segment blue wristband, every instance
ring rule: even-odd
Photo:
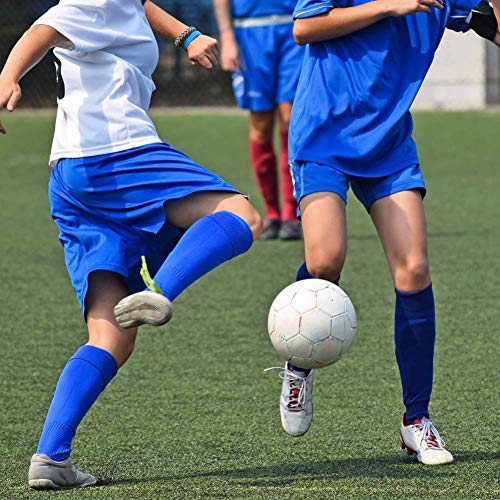
[[[187,50],[192,41],[193,41],[200,36],[201,36],[202,33],[199,31],[195,31],[184,41],[183,46],[185,50]]]

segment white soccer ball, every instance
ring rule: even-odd
[[[354,307],[348,295],[339,287],[327,281],[319,279],[309,279],[293,283],[280,292],[274,300],[270,309],[268,320],[268,331],[272,343],[282,358],[299,367],[307,369],[325,367],[336,362],[347,353],[356,337],[357,327],[357,320]]]

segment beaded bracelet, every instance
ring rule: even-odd
[[[188,37],[196,31],[197,31],[196,27],[192,26],[188,28],[178,36],[174,43],[177,48],[182,47],[184,43]]]

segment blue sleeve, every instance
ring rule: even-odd
[[[339,0],[299,0],[295,8],[293,15],[294,20],[300,18],[308,18],[327,13],[335,7],[339,7],[342,5],[337,5]],[[340,0],[341,3],[343,0]]]
[[[472,10],[476,7],[480,0],[452,0],[451,2],[450,11],[446,27],[449,29],[459,32],[465,32],[469,30],[469,23]]]

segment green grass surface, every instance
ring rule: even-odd
[[[0,137],[0,353],[0,499],[17,500],[27,498],[131,499],[218,498],[306,499],[337,498],[500,498],[498,407],[500,380],[499,374],[500,178],[499,145],[500,113],[417,114],[416,133],[429,191],[426,201],[430,238],[430,252],[437,305],[438,333],[432,416],[457,459],[454,465],[432,469],[416,463],[398,448],[398,428],[402,410],[392,336],[393,290],[378,240],[366,214],[352,198],[349,204],[349,254],[342,281],[358,310],[359,334],[350,356],[333,367],[318,372],[315,389],[316,416],[309,434],[300,439],[291,439],[281,430],[277,404],[280,382],[275,372],[263,374],[263,368],[280,364],[266,336],[267,309],[276,293],[291,281],[302,258],[301,242],[258,242],[249,254],[225,265],[196,283],[177,300],[175,319],[166,328],[142,330],[135,354],[84,420],[74,443],[74,462],[100,479],[100,486],[88,490],[40,493],[27,489],[27,469],[61,368],[77,347],[86,341],[85,327],[67,277],[55,227],[50,219],[45,187],[49,174],[46,164],[53,124],[52,118],[22,116],[5,118],[9,136]],[[155,117],[162,136],[252,195],[260,208],[248,164],[245,116],[162,116]]]

